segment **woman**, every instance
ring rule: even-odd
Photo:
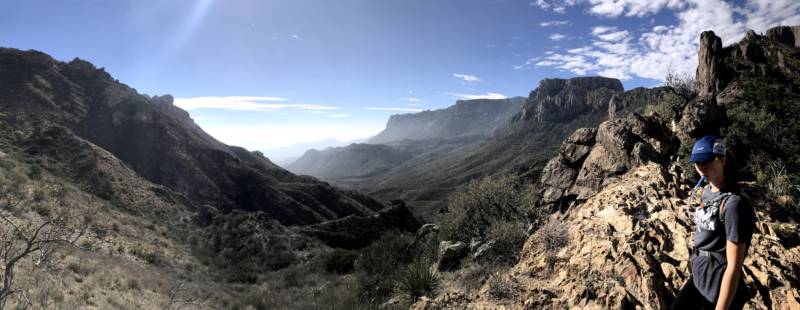
[[[741,193],[735,178],[734,160],[726,155],[725,145],[720,137],[709,135],[698,140],[693,147],[690,162],[693,162],[698,173],[708,181],[709,185],[703,187],[699,206],[695,207],[694,221],[696,226],[694,245],[690,258],[691,268],[691,277],[678,294],[670,309],[741,309],[750,298],[743,279],[742,265],[747,252],[755,225],[755,214],[748,200]]]

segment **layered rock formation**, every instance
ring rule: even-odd
[[[578,128],[595,126],[607,118],[611,99],[624,103],[615,106],[618,112],[641,110],[644,105],[639,94],[651,92],[636,90],[637,96],[629,96],[623,90],[620,82],[616,79],[593,77],[568,79],[546,79],[530,94],[522,110],[497,130],[492,138],[482,143],[437,156],[432,156],[410,161],[377,180],[372,180],[362,188],[380,188],[372,192],[389,197],[407,200],[412,205],[422,205],[428,210],[442,208],[447,194],[473,179],[488,175],[507,173],[521,175],[525,178],[538,179],[538,174],[563,139]]]
[[[563,79],[545,79],[539,82],[539,86],[528,96],[528,101],[520,114],[514,119],[556,122],[565,121],[578,115],[593,111],[600,111],[606,109],[612,96],[623,92],[623,86],[619,80],[600,77],[580,77],[567,80]]]
[[[370,184],[413,158],[421,158],[440,157],[447,153],[484,140],[491,136],[498,127],[503,125],[519,110],[526,99],[520,97],[504,99],[492,99],[460,100],[454,105],[444,109],[391,116],[384,130],[363,144],[358,143],[343,147],[331,148],[320,151],[311,149],[287,168],[294,173],[310,175],[334,182],[348,184],[365,182]]]
[[[447,139],[461,137],[474,136],[487,138],[491,136],[494,131],[520,110],[525,101],[524,96],[505,99],[490,99],[458,100],[456,104],[445,109],[406,114],[392,115],[388,121],[384,130],[366,142],[370,144],[385,144],[395,141],[406,140]]]

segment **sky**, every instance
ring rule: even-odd
[[[668,71],[694,75],[697,63],[697,45],[701,31],[714,30],[727,45],[740,40],[749,28],[760,33],[775,25],[800,25],[800,0],[752,0],[731,2],[719,0],[343,0],[60,0],[0,0],[0,46],[43,51],[64,62],[79,57],[102,67],[120,81],[148,95],[171,94],[202,128],[222,142],[268,153],[272,149],[333,138],[344,142],[372,136],[383,130],[390,115],[445,108],[462,99],[527,96],[542,79],[597,75],[620,78],[626,88],[658,86]]]

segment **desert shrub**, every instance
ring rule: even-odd
[[[405,293],[415,298],[427,295],[433,292],[439,284],[439,276],[434,266],[426,259],[418,259],[407,266],[401,273],[399,280],[400,289]]]
[[[559,220],[552,219],[538,229],[534,236],[536,244],[542,248],[548,254],[553,254],[557,252],[561,249],[569,245],[569,230],[563,222]]]
[[[480,288],[484,283],[488,279],[492,272],[492,270],[483,265],[474,263],[468,265],[462,269],[456,282],[456,283],[461,290],[467,293],[470,293]]]
[[[28,173],[28,177],[32,180],[39,180],[42,178],[43,170],[40,165],[34,164],[29,168]]]
[[[158,266],[164,263],[164,259],[162,254],[155,250],[149,250],[144,248],[141,244],[137,244],[132,250],[131,248],[131,254],[141,259],[149,264]]]
[[[448,201],[447,212],[442,221],[440,235],[442,239],[469,242],[472,238],[485,236],[492,223],[496,221],[502,221],[509,222],[513,221],[522,222],[528,220],[526,217],[533,204],[533,188],[529,185],[523,185],[513,176],[491,176],[478,180],[474,180],[469,183],[464,190],[453,194]]]
[[[138,290],[141,288],[139,282],[135,279],[132,278],[127,280],[127,286],[129,290]]]
[[[1,167],[5,170],[11,170],[16,167],[16,166],[15,162],[8,160],[4,158],[0,158],[0,167]]]
[[[341,274],[349,273],[354,270],[354,265],[355,261],[358,256],[358,252],[351,250],[336,249],[323,255],[323,264],[327,272]]]
[[[670,67],[665,76],[665,84],[672,93],[681,98],[685,103],[696,97],[698,93],[697,88],[697,82],[694,75],[690,73],[676,71],[674,68]]]
[[[235,211],[228,214],[216,214],[210,220],[210,225],[204,228],[194,249],[202,263],[215,265],[227,282],[234,282],[255,283],[258,279],[258,275],[271,271],[285,268],[295,264],[298,260],[292,240],[278,223],[262,212],[247,212]]]
[[[489,286],[487,292],[490,297],[498,300],[505,299],[509,299],[515,297],[518,293],[520,289],[518,284],[508,277],[504,277],[496,273],[490,275],[487,281]]]
[[[390,232],[385,234],[378,240],[362,250],[355,262],[355,268],[361,302],[369,304],[381,304],[395,289],[399,276],[398,271],[414,260],[415,254],[412,237],[395,232]]]
[[[756,172],[757,183],[765,188],[765,195],[769,202],[772,208],[771,213],[778,218],[796,217],[800,212],[798,197],[800,186],[797,185],[796,177],[789,174],[784,164],[778,161],[769,161]]]
[[[492,257],[495,263],[505,265],[515,263],[527,237],[523,223],[516,221],[495,221],[490,225],[487,235],[488,240],[492,240],[495,242],[487,256]]]

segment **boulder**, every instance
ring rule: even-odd
[[[452,270],[458,268],[462,259],[467,256],[469,248],[465,243],[460,241],[456,242],[447,241],[443,241],[439,243],[437,267],[440,271]]]

